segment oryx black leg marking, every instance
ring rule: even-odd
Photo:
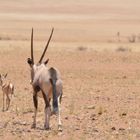
[[[38,107],[38,103],[37,94],[36,94],[32,96],[34,97],[33,98],[34,106],[36,109],[36,111]]]
[[[37,93],[34,93],[33,97],[34,107],[34,114],[33,123],[31,127],[32,128],[36,128],[36,120],[37,112],[38,104]]]
[[[34,109],[34,116],[33,123],[31,127],[31,128],[35,128],[36,126],[36,119],[37,113],[38,103],[37,92],[41,90],[40,89],[37,85],[34,89],[33,99],[35,111]]]
[[[34,106],[36,109],[37,111],[38,105],[37,92],[41,91],[40,90],[40,87],[38,86],[36,86],[34,90],[33,101],[34,102]]]

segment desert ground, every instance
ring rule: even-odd
[[[2,112],[2,92],[0,89],[0,139],[7,140],[21,140],[25,139],[30,140],[113,140],[140,140],[140,7],[140,0],[62,0],[39,0],[0,0],[0,74],[8,73],[8,80],[15,84],[15,91],[11,101],[10,110]],[[51,28],[54,27],[54,34],[44,59],[50,59],[47,67],[57,67],[61,73],[63,81],[63,95],[61,107],[62,109],[61,113],[63,126],[63,132],[57,131],[57,116],[51,116],[51,129],[47,131],[43,129],[44,123],[44,102],[42,98],[39,99],[39,107],[37,117],[37,129],[31,129],[31,125],[33,120],[34,108],[32,98],[32,88],[30,84],[30,68],[26,61],[30,56],[30,37],[32,26],[34,29],[34,51],[35,61],[37,62],[41,55],[51,31]]]

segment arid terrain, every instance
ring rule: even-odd
[[[54,140],[140,140],[140,7],[140,0],[70,0],[21,0],[0,0],[0,73],[8,73],[8,78],[15,86],[15,96],[12,97],[11,105],[9,111],[2,112],[2,92],[0,89],[0,139],[7,140],[47,140],[45,139]],[[48,67],[54,66],[60,70],[62,76],[64,88],[64,93],[61,106],[62,112],[63,132],[58,132],[56,116],[51,116],[51,128],[49,131],[43,130],[44,122],[44,103],[43,99],[39,99],[39,107],[37,117],[37,129],[31,129],[31,125],[33,120],[34,108],[32,98],[32,88],[30,84],[30,68],[26,62],[28,57],[30,57],[30,36],[32,26],[34,29],[34,53],[36,62],[39,60],[48,38],[52,27],[54,27],[54,35],[46,54],[45,59],[49,57]]]

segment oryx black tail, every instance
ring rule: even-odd
[[[58,112],[58,104],[57,95],[56,86],[57,76],[57,72],[56,71],[52,66],[49,70],[50,74],[50,78],[51,76],[50,81],[52,85],[53,101],[53,112],[56,113]]]

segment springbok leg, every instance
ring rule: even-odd
[[[4,105],[5,93],[3,91],[3,110],[2,110],[4,113]]]
[[[10,105],[10,99],[8,95],[6,97],[6,110],[8,110]]]

